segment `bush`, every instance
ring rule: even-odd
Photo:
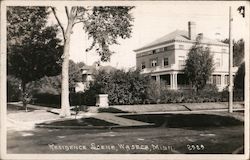
[[[57,106],[59,107],[61,103],[61,97],[60,95],[56,95],[47,93],[41,93],[33,95],[34,103],[39,104],[41,104],[47,106]]]
[[[95,81],[90,84],[90,87],[88,91],[86,91],[85,96],[91,98],[85,101],[89,100],[93,103],[93,96],[95,99],[95,95],[100,94],[108,94],[109,103],[112,105],[119,104],[119,105],[128,104],[141,104],[145,101],[147,93],[146,89],[148,85],[149,81],[149,78],[142,75],[141,75],[139,71],[134,71],[130,70],[126,72],[122,70],[116,70],[109,73],[105,72],[107,71],[102,70],[97,73],[94,77]]]
[[[7,76],[7,101],[10,102],[20,101],[21,99],[22,94],[21,93],[21,89],[19,89],[20,80],[17,79],[12,76]]]

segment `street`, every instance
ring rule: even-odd
[[[32,154],[37,153],[41,154],[49,153],[53,154],[60,153],[71,153],[84,154],[88,153],[92,154],[109,153],[115,154],[122,153],[128,153],[132,154],[135,153],[150,154],[173,153],[181,154],[182,153],[232,153],[237,150],[238,153],[243,153],[242,149],[238,149],[244,145],[243,125],[237,125],[239,126],[217,127],[170,128],[164,128],[160,127],[154,128],[138,128],[128,129],[124,128],[111,130],[105,129],[93,130],[95,129],[57,129],[39,128],[32,130],[20,131],[8,130],[7,143],[7,151],[9,154],[14,153],[23,153]]]

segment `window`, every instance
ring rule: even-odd
[[[155,54],[156,52],[156,50],[153,50],[152,53]]]
[[[221,85],[221,75],[213,75],[213,84],[220,85]]]
[[[220,58],[216,58],[215,63],[215,67],[220,67],[221,65],[221,63]]]
[[[152,59],[151,62],[151,67],[156,67],[157,66],[158,58],[154,58],[156,59]]]
[[[183,56],[179,56],[178,60],[179,58],[178,62],[179,66],[179,69],[184,69],[185,65],[185,57]]]
[[[141,70],[142,69],[146,68],[145,62],[142,62],[141,66]]]
[[[164,58],[163,62],[163,66],[168,66],[169,64],[169,59],[168,58]]]
[[[184,45],[179,45],[179,49],[184,49]]]

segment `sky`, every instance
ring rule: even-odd
[[[246,5],[245,2],[234,2],[226,1],[228,2],[218,1],[208,2],[202,1],[170,2],[172,1],[164,2],[155,2],[151,1],[146,3],[135,3],[135,7],[131,12],[134,18],[133,27],[131,38],[123,40],[124,39],[119,39],[120,45],[112,46],[111,47],[116,53],[111,56],[110,62],[106,63],[100,63],[103,65],[110,65],[117,68],[124,69],[135,67],[136,63],[136,55],[134,50],[143,46],[177,29],[188,30],[188,21],[194,21],[196,24],[196,33],[203,33],[205,37],[212,38],[217,38],[215,33],[220,33],[220,39],[228,38],[229,26],[229,6],[232,6],[233,21],[232,26],[232,31],[233,39],[238,40],[241,38],[245,39],[248,25],[247,18],[244,18],[238,13],[237,8],[241,5]],[[100,57],[93,51],[86,53],[85,49],[89,47],[90,41],[82,28],[84,27],[80,24],[74,27],[71,37],[70,52],[70,58],[75,62],[83,62],[88,65],[92,65],[95,61],[100,60]],[[57,11],[59,18],[65,26],[67,22],[65,17],[66,17],[63,7],[57,7]],[[52,23],[56,23],[55,19],[51,18]]]

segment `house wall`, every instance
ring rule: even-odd
[[[158,67],[164,67],[164,58],[168,58],[169,60],[169,65],[167,66],[170,66],[175,63],[175,60],[174,49],[169,50],[165,51],[162,51],[158,53],[152,54],[154,53],[148,53],[153,50],[155,49],[150,49],[152,50],[147,50],[144,52],[139,52],[141,53],[137,54],[136,61],[136,65],[138,69],[141,69],[142,62],[146,62],[145,63],[146,68],[153,68],[155,67],[151,67],[151,60],[157,58],[158,60]],[[168,47],[174,45],[174,44],[175,43],[159,47],[157,48],[161,48]]]

